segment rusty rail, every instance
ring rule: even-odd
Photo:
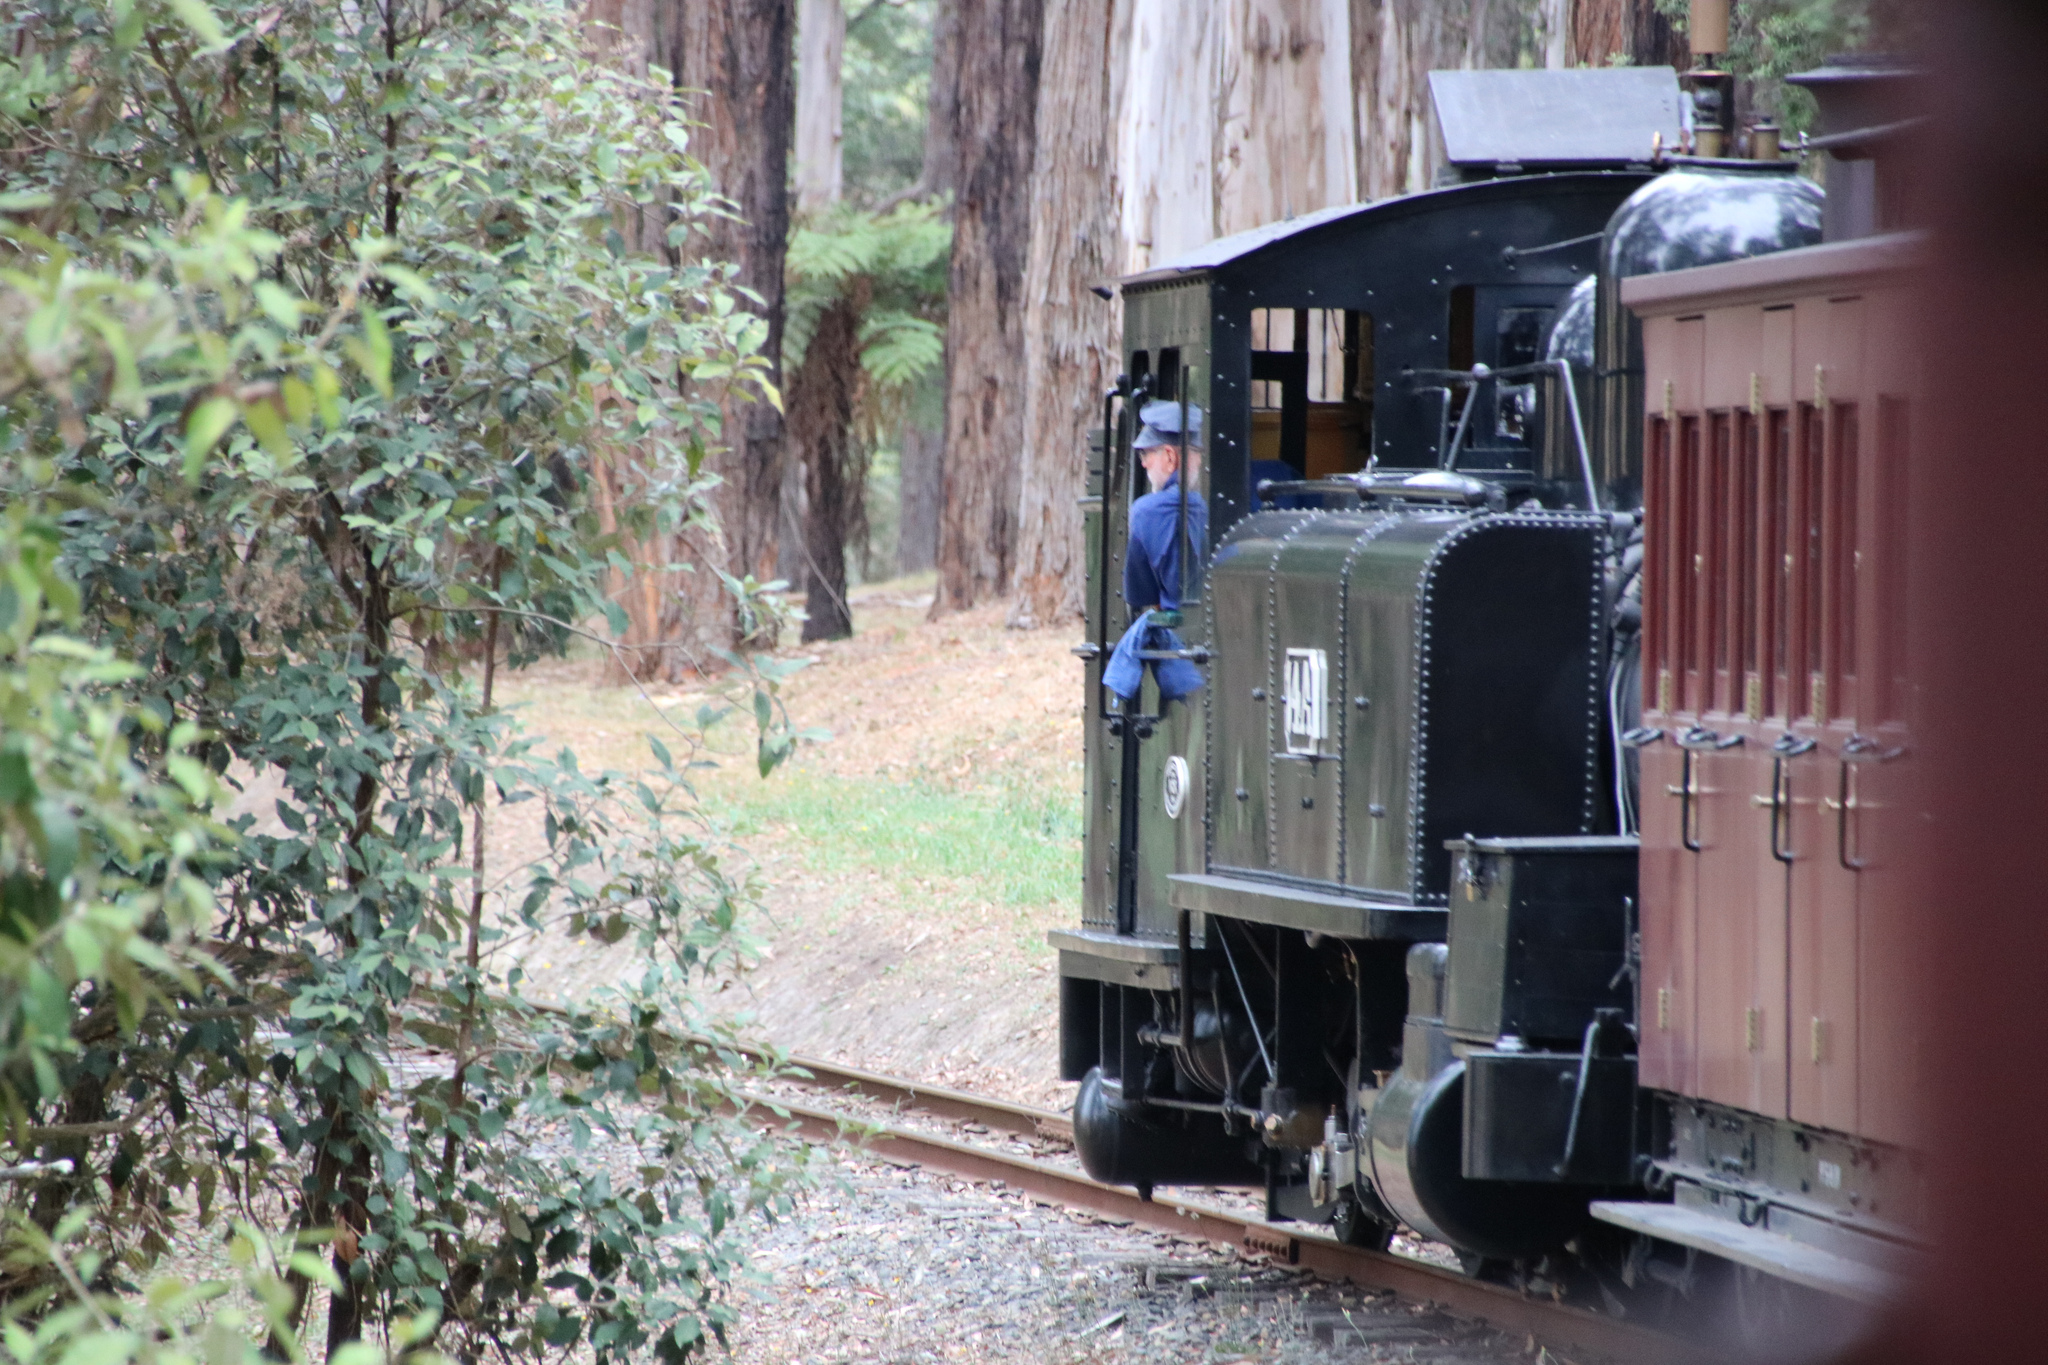
[[[1168,1195],[1144,1201],[1133,1190],[1102,1184],[1076,1172],[991,1149],[857,1118],[771,1096],[748,1095],[757,1108],[748,1112],[768,1123],[793,1126],[808,1141],[853,1143],[883,1159],[1024,1190],[1049,1202],[1268,1255],[1322,1276],[1437,1304],[1510,1333],[1526,1334],[1555,1351],[1648,1365],[1725,1365],[1723,1356],[1634,1323],[1541,1299],[1407,1258],[1350,1246],[1298,1228],[1282,1227]],[[841,1089],[1029,1137],[1060,1131],[1062,1116],[808,1059],[790,1058],[810,1073],[805,1084]]]

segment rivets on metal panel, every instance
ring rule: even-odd
[[[1364,696],[1358,696],[1353,699],[1353,703],[1356,709],[1360,711],[1365,711],[1370,709],[1371,703],[1370,699]]]
[[[1369,813],[1372,818],[1378,819],[1385,818],[1387,813],[1386,808],[1383,804],[1377,803],[1371,803],[1368,808]]]
[[[1255,701],[1264,701],[1267,696],[1266,688],[1260,687],[1254,687],[1251,692],[1252,699]]]
[[[1301,799],[1301,805],[1303,809],[1312,809],[1314,805],[1314,797],[1305,795]]]
[[[1235,797],[1238,801],[1243,802],[1249,800],[1250,791],[1246,788],[1241,786],[1235,789]]]

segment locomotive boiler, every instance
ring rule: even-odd
[[[1881,1295],[1919,1198],[1889,1063],[1909,1041],[1886,1036],[1890,963],[1856,946],[1886,923],[1875,808],[1901,740],[1903,691],[1886,683],[1882,593],[1901,571],[1881,548],[1911,379],[1875,362],[1915,249],[1880,215],[1836,209],[1791,160],[1680,155],[1682,93],[1669,68],[1608,71],[1434,73],[1431,84],[1451,171],[1436,190],[1313,215],[1225,240],[1124,282],[1126,376],[1107,398],[1086,507],[1091,561],[1084,922],[1059,932],[1062,1076],[1077,1083],[1075,1140],[1091,1175],[1121,1184],[1261,1186],[1271,1216],[1325,1222],[1343,1239],[1382,1246],[1401,1225],[1451,1246],[1476,1273],[1687,1289],[1704,1262],[1851,1299]],[[1142,408],[1162,400],[1206,415],[1207,540],[1150,662],[1195,663],[1204,682],[1190,697],[1113,696],[1102,674],[1131,616],[1114,592],[1142,479],[1130,448]],[[1862,66],[1808,77],[1837,122],[1899,73]],[[1822,144],[1837,159],[1881,153],[1885,128]],[[1553,116],[1535,131],[1499,116],[1518,106]],[[1835,176],[1868,200],[1876,189],[1866,167]]]

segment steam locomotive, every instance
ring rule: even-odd
[[[1924,1197],[1908,1107],[1922,1062],[1905,1021],[1904,905],[1885,858],[1909,833],[1889,792],[1910,760],[1911,679],[1899,676],[1902,486],[1920,380],[1905,329],[1919,250],[1908,192],[1885,176],[1912,74],[1885,61],[1844,60],[1798,78],[1820,101],[1827,194],[1760,129],[1736,158],[1721,75],[1662,70],[1437,72],[1430,79],[1449,169],[1436,190],[1311,215],[1221,241],[1122,282],[1126,374],[1106,399],[1090,489],[1086,873],[1082,925],[1052,934],[1059,951],[1062,1077],[1077,1082],[1076,1143],[1091,1175],[1117,1184],[1263,1187],[1270,1217],[1326,1223],[1343,1240],[1382,1247],[1401,1226],[1453,1247],[1469,1272],[1616,1296],[1648,1285],[1681,1297],[1714,1280],[1857,1303],[1884,1296],[1912,1253]],[[1205,685],[1183,700],[1113,697],[1102,673],[1131,614],[1114,595],[1141,476],[1130,448],[1142,407],[1164,401],[1206,414],[1206,527],[1170,647],[1141,652],[1200,666]]]

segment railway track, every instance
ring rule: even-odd
[[[820,1143],[852,1141],[876,1156],[1027,1192],[1043,1200],[1167,1232],[1257,1252],[1328,1278],[1433,1304],[1514,1335],[1528,1337],[1558,1354],[1662,1365],[1707,1365],[1725,1358],[1640,1325],[1522,1293],[1398,1255],[1351,1247],[1298,1225],[1278,1225],[1168,1194],[1145,1201],[1128,1188],[1105,1185],[1054,1163],[791,1099],[785,1094],[752,1096],[779,1127],[792,1122],[805,1138]],[[808,1058],[789,1058],[809,1075],[785,1077],[813,1089],[853,1095],[867,1101],[1025,1138],[1071,1142],[1071,1125],[1062,1115]]]

